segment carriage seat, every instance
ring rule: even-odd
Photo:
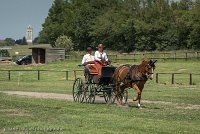
[[[87,63],[86,67],[89,71],[89,74],[92,75],[98,75],[98,70],[96,66],[95,67],[95,63],[96,62],[92,61],[88,63]]]

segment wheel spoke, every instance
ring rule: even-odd
[[[122,99],[123,103],[127,103],[128,97],[128,92],[129,91],[125,90],[124,91],[122,94]]]
[[[82,79],[78,78],[77,78],[74,83],[73,88],[72,95],[73,93],[73,98],[75,102],[82,102],[84,98],[83,93],[83,84]]]
[[[113,104],[116,98],[114,92],[111,90],[106,92],[105,91],[104,98],[106,102],[107,103],[111,104],[112,102]]]
[[[88,103],[94,103],[96,93],[95,95],[95,89],[93,84],[90,84],[86,86],[88,87],[85,88],[84,95],[85,101]]]

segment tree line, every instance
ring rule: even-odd
[[[28,44],[25,37],[24,37],[21,39],[14,40],[13,38],[5,38],[4,40],[0,40],[0,46],[11,46],[16,44],[21,45],[27,45]]]
[[[35,42],[40,43],[50,43],[53,47],[57,47],[55,43],[58,38],[65,35],[71,39],[73,43],[73,50],[85,50],[87,46],[95,47],[99,43],[103,43],[107,49],[126,52],[137,51],[152,51],[157,50],[161,51],[172,50],[194,49],[195,50],[200,49],[200,0],[182,0],[178,1],[168,0],[54,0],[54,2],[49,10],[48,16],[43,24],[43,28]]]

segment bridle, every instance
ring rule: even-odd
[[[153,65],[147,64],[146,67],[147,73],[148,75],[153,74],[154,74],[155,65],[151,66]],[[151,72],[147,71],[150,69],[154,70]]]
[[[155,66],[155,62],[157,62],[157,60],[154,61],[150,60],[148,64],[146,66],[147,75],[150,76],[148,75],[153,75],[154,74]],[[150,68],[152,71],[153,72],[149,72]]]

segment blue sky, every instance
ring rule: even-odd
[[[44,22],[46,17],[47,17],[49,9],[51,6],[53,2],[53,0],[0,0],[0,39],[4,39],[9,37],[15,39],[19,39],[25,36],[26,29],[30,24],[33,28],[33,33],[34,39],[38,34],[40,30],[41,32],[42,26],[42,25]]]

